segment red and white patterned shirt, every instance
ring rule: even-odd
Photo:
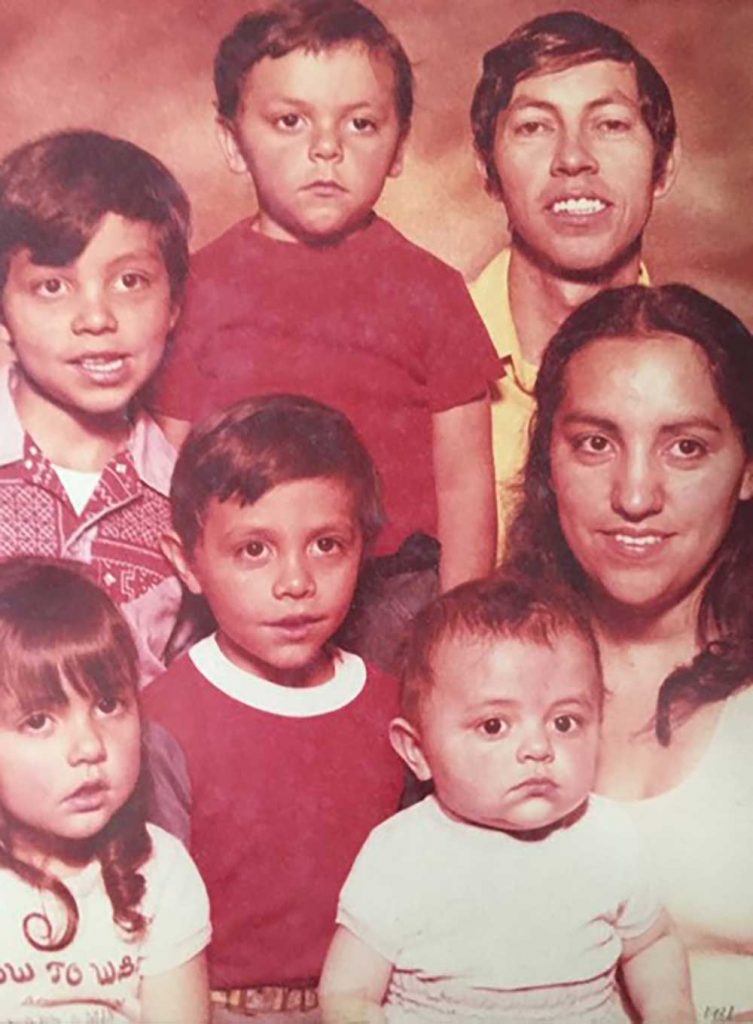
[[[180,601],[180,586],[159,546],[161,535],[171,527],[169,489],[176,453],[155,422],[143,412],[138,414],[126,447],[111,457],[81,515],[77,514],[54,467],[24,429],[18,417],[10,390],[11,366],[0,369],[0,558],[28,555],[75,559],[89,566],[96,582],[118,603],[131,624],[140,653],[142,685],[164,670],[163,652],[175,622]]]

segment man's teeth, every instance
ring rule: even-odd
[[[598,199],[581,197],[579,198],[570,198],[554,202],[552,209],[555,214],[561,213],[565,213],[573,215],[585,215],[594,214],[600,212],[606,208],[606,203]]]
[[[616,534],[615,539],[620,543],[628,546],[647,547],[661,543],[663,537],[655,535],[648,535],[639,537],[630,535]]]
[[[95,357],[88,357],[80,360],[80,364],[85,371],[93,373],[111,373],[120,370],[124,364],[124,357],[118,357],[107,359],[103,359]]]

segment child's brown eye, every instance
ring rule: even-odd
[[[96,705],[99,712],[105,715],[110,715],[117,711],[121,705],[121,701],[117,698],[112,696],[104,696],[99,698]]]
[[[135,272],[124,272],[120,278],[120,284],[124,290],[129,291],[142,287],[147,283],[147,278],[142,274]]]
[[[258,559],[264,554],[264,546],[262,542],[258,541],[251,541],[245,545],[243,551],[246,556],[253,559]]]
[[[577,727],[578,723],[576,719],[571,715],[559,715],[554,720],[555,729],[559,732],[564,734],[572,731]]]
[[[492,718],[482,722],[482,730],[488,735],[497,735],[501,733],[503,729],[503,723],[501,719],[497,718]]]
[[[49,717],[46,713],[38,712],[30,715],[26,718],[23,724],[24,728],[30,732],[38,732],[44,729],[49,721]]]
[[[52,297],[61,294],[63,290],[63,283],[61,279],[57,278],[52,278],[43,280],[36,288],[36,290],[40,295]]]

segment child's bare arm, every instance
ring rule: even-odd
[[[624,941],[621,961],[625,983],[631,999],[639,1013],[642,1024],[694,1024],[696,1017],[692,1002],[687,956],[685,949],[675,932],[667,915],[663,913],[654,925],[642,935],[634,939]]]
[[[380,1006],[390,978],[392,965],[347,929],[339,925],[330,945],[325,961],[320,984],[319,993],[323,1024],[383,1024],[385,1018]]]
[[[208,1024],[210,1015],[207,973],[204,952],[178,967],[157,975],[143,977],[141,985],[141,1019],[144,1024]]]
[[[441,544],[440,583],[443,591],[467,580],[486,575],[493,568],[496,545],[496,512],[489,400],[485,397],[433,414],[433,456],[438,512],[438,538]]]

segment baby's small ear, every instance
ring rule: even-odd
[[[389,736],[392,747],[404,761],[419,781],[429,781],[432,776],[431,770],[424,756],[421,744],[420,736],[416,728],[404,718],[395,718],[389,725]]]
[[[194,572],[182,541],[175,531],[166,531],[160,539],[160,548],[164,556],[170,563],[178,576],[190,592],[197,595],[202,593],[201,583]]]

